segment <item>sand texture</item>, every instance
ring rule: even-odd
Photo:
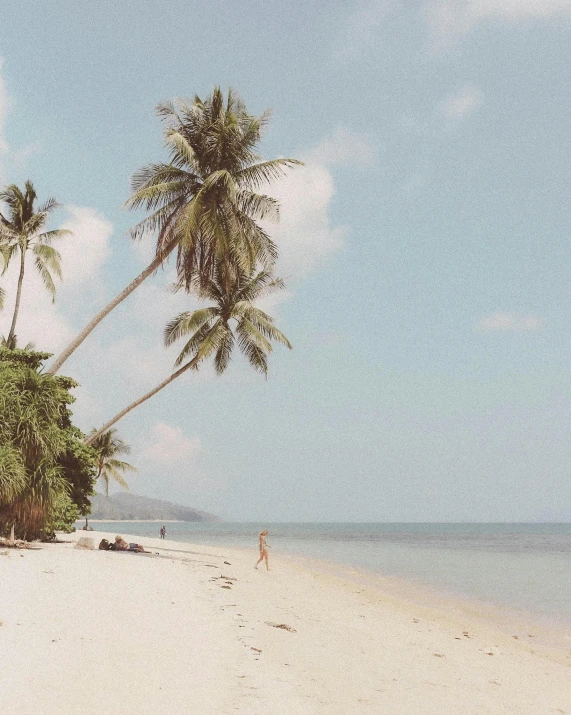
[[[133,537],[158,553],[151,555],[80,550],[73,546],[81,532],[65,537],[69,543],[42,545],[33,550],[1,552],[0,560],[0,712],[4,715],[117,715],[121,714],[208,715],[380,714],[385,715],[539,715],[571,713],[571,650],[539,648],[531,638],[516,638],[489,625],[448,612],[414,604],[379,590],[316,568],[310,563],[271,555],[271,571],[255,570],[256,550],[251,553]],[[92,532],[96,544],[104,533]]]

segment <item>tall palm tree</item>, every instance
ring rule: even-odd
[[[118,437],[116,429],[110,429],[107,431],[98,433],[90,443],[93,448],[98,452],[98,470],[96,479],[103,479],[105,486],[105,490],[106,496],[109,496],[109,485],[111,479],[128,491],[129,487],[122,474],[125,472],[137,472],[136,468],[126,462],[116,459],[116,455],[129,454],[131,451],[131,447]]]
[[[17,286],[14,311],[11,325],[6,341],[9,346],[13,342],[20,305],[25,269],[26,253],[31,250],[34,256],[36,269],[39,273],[46,288],[54,301],[56,292],[53,275],[61,279],[60,255],[50,244],[53,240],[72,233],[67,230],[60,229],[43,231],[51,213],[60,205],[51,197],[41,207],[36,205],[37,195],[32,182],[26,181],[24,191],[14,184],[8,186],[0,192],[0,202],[4,202],[8,208],[7,215],[0,213],[0,242],[4,259],[4,272],[12,259],[19,253],[20,261],[20,268]]]
[[[272,318],[253,304],[255,300],[270,291],[284,287],[281,279],[273,279],[270,272],[264,270],[248,274],[238,269],[233,270],[234,280],[230,285],[226,279],[226,272],[218,269],[213,277],[204,282],[199,295],[214,301],[212,306],[180,314],[169,323],[165,330],[165,344],[169,346],[185,336],[190,336],[180,353],[175,363],[179,368],[157,386],[122,410],[99,430],[88,437],[86,443],[91,444],[103,433],[127,414],[153,396],[189,369],[197,369],[202,361],[212,356],[216,372],[221,375],[228,366],[235,342],[253,368],[265,375],[268,369],[267,356],[273,350],[271,340],[281,343],[291,349],[291,345],[285,335],[275,327]]]
[[[157,113],[165,124],[164,137],[171,158],[168,163],[149,164],[137,171],[132,180],[133,196],[124,204],[131,209],[145,209],[151,213],[131,230],[131,236],[137,240],[149,233],[157,233],[155,257],[148,267],[99,313],[95,316],[55,360],[47,372],[54,375],[67,359],[106,315],[129,295],[177,249],[177,266],[179,279],[188,290],[198,274],[201,285],[206,285],[223,258],[232,260],[248,273],[257,262],[269,268],[277,256],[276,246],[256,221],[263,220],[278,220],[280,209],[276,200],[258,192],[261,187],[282,176],[285,169],[301,162],[284,158],[263,161],[256,151],[262,130],[269,120],[268,111],[257,118],[248,113],[244,102],[230,89],[226,99],[218,86],[205,101],[196,96],[192,101],[178,100],[157,106]]]

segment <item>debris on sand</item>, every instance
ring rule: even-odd
[[[292,627],[286,624],[282,623],[281,624],[272,622],[266,622],[267,625],[272,627],[281,629],[286,630],[290,632],[296,632],[296,630]]]
[[[0,538],[0,545],[4,548],[32,549],[33,548],[31,543],[23,540],[17,539],[13,541],[8,539]]]

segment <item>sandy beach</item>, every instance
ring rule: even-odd
[[[532,638],[507,634],[479,617],[459,616],[459,611],[415,605],[391,589],[390,593],[307,562],[271,554],[271,571],[254,570],[256,551],[214,548],[128,536],[129,541],[141,541],[154,555],[93,551],[74,548],[80,532],[65,537],[64,544],[38,544],[36,549],[3,551],[0,557],[0,686],[3,715],[108,714],[224,715],[236,712],[251,715],[307,714],[468,715],[473,713],[531,715],[571,713],[571,648],[538,647]],[[95,542],[114,534],[88,532]]]

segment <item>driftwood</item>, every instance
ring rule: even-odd
[[[267,625],[276,628],[286,630],[290,632],[296,632],[296,630],[292,627],[286,624],[282,623],[281,624],[272,622],[266,622]]]
[[[20,539],[15,539],[13,540],[0,537],[0,547],[4,548],[8,548],[29,549],[34,548],[31,543]]]

